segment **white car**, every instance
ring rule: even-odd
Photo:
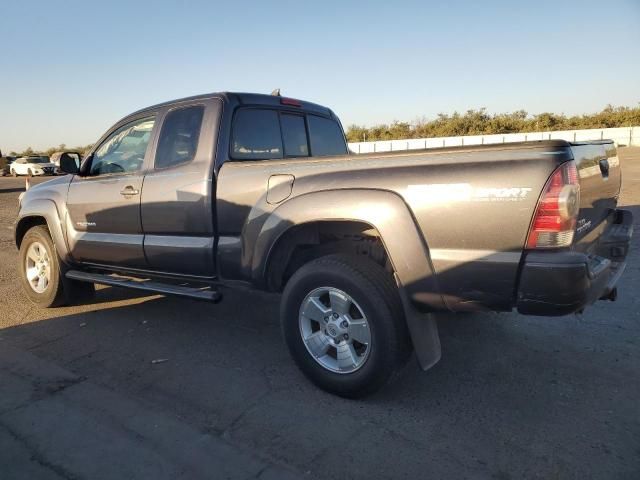
[[[10,166],[10,172],[12,176],[25,175],[31,176],[48,175],[55,175],[55,164],[50,162],[49,157],[45,156],[29,156],[27,157],[21,157],[15,160]]]

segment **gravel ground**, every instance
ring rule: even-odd
[[[637,227],[627,269],[621,280],[618,302],[599,302],[582,315],[550,318],[488,313],[445,318],[440,322],[443,360],[425,374],[412,361],[391,387],[363,401],[347,401],[324,393],[307,382],[290,361],[279,332],[277,295],[229,291],[219,306],[102,287],[92,304],[48,310],[32,307],[20,291],[15,265],[17,256],[11,229],[24,179],[0,178],[0,348],[16,348],[76,379],[86,380],[103,394],[86,394],[101,410],[100,399],[116,394],[120,400],[109,404],[109,415],[126,419],[117,424],[128,428],[125,402],[134,402],[157,413],[160,424],[178,422],[193,435],[193,431],[307,478],[457,478],[640,479],[640,261],[640,231]],[[13,456],[0,441],[0,472],[11,471],[17,477],[36,478],[28,472],[37,467],[43,478],[83,478],[82,466],[67,457],[67,451],[46,444],[60,437],[63,422],[41,437],[34,419],[30,438],[41,438]],[[624,181],[621,203],[634,211],[636,228],[640,222],[640,148],[621,149]],[[100,459],[87,450],[88,461],[136,462],[136,457],[108,449]],[[64,443],[82,448],[94,435],[90,424]],[[188,439],[179,429],[166,428],[162,438]],[[139,433],[136,446],[153,448],[151,438]],[[0,427],[14,425],[16,416],[0,416]],[[175,476],[168,470],[153,473],[155,478]],[[66,404],[64,395],[57,394],[62,414]],[[85,388],[82,381],[63,392]]]

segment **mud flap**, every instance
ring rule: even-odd
[[[399,290],[409,331],[418,362],[424,372],[434,366],[441,359],[441,347],[436,319],[435,315],[418,312],[411,304],[404,289],[400,288]]]

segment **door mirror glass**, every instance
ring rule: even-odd
[[[60,158],[60,170],[65,173],[70,174],[79,174],[79,166],[77,158],[72,157],[72,156],[67,154],[63,154]]]

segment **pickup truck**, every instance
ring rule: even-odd
[[[80,164],[62,157],[60,169],[69,174],[31,188],[22,195],[15,232],[21,278],[27,296],[39,306],[52,307],[90,296],[96,283],[217,302],[226,288],[250,288],[282,293],[280,318],[285,342],[302,372],[322,389],[347,397],[364,396],[382,387],[415,351],[420,366],[427,370],[441,358],[437,326],[438,312],[518,311],[524,314],[555,316],[578,312],[599,299],[614,300],[632,235],[632,213],[617,208],[622,172],[612,141],[570,143],[558,140],[361,155],[349,154],[341,124],[330,108],[277,95],[215,93],[168,102],[140,110],[120,120],[99,139]]]

